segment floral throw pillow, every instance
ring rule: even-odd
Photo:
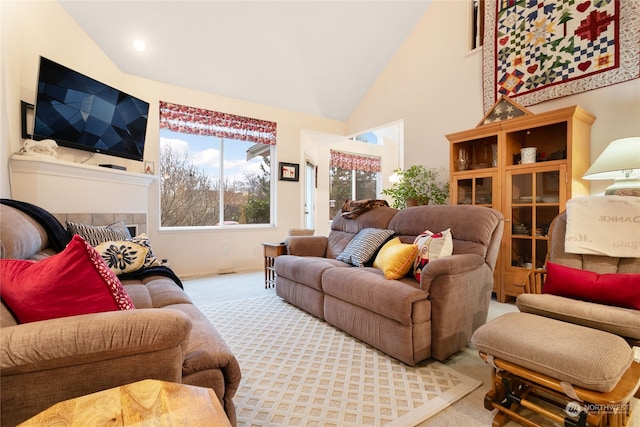
[[[98,251],[109,267],[115,274],[121,274],[128,273],[160,264],[152,250],[148,237],[144,233],[130,239],[103,242],[96,246],[96,250]]]
[[[413,273],[416,280],[421,281],[421,272],[429,262],[438,258],[452,255],[453,249],[453,243],[450,228],[440,232],[436,233],[426,230],[415,238],[414,244],[418,246],[418,252],[413,265]]]

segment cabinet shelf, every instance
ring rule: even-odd
[[[495,122],[475,128],[447,135],[450,145],[450,200],[452,204],[469,204],[491,207],[500,211],[505,219],[505,228],[494,279],[494,291],[501,302],[522,292],[524,287],[513,285],[519,270],[526,268],[530,270],[543,267],[548,253],[548,241],[547,230],[552,220],[565,209],[566,201],[572,197],[589,194],[589,183],[581,178],[589,166],[590,141],[591,127],[595,117],[578,105],[544,113],[527,115],[500,122]],[[535,146],[537,154],[536,163],[520,163],[520,149]],[[483,168],[471,168],[479,164],[487,165]]]

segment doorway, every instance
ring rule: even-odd
[[[315,165],[308,161],[307,160],[305,171],[305,192],[304,215],[304,226],[308,229],[315,229],[314,223],[315,203],[315,191],[317,180],[317,169]]]

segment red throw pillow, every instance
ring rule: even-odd
[[[76,235],[63,251],[40,261],[14,260],[0,260],[0,294],[4,301],[18,319],[22,323],[83,314],[110,311],[135,309],[133,303],[118,279],[95,249],[80,237]]]
[[[599,274],[594,272],[572,268],[550,262],[546,262],[547,275],[542,292],[581,300],[640,310],[640,274],[619,273],[615,274]]]

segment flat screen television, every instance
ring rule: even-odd
[[[149,103],[125,93],[41,56],[40,63],[35,111],[33,139],[53,139],[61,146],[142,161],[143,157],[148,116]]]

